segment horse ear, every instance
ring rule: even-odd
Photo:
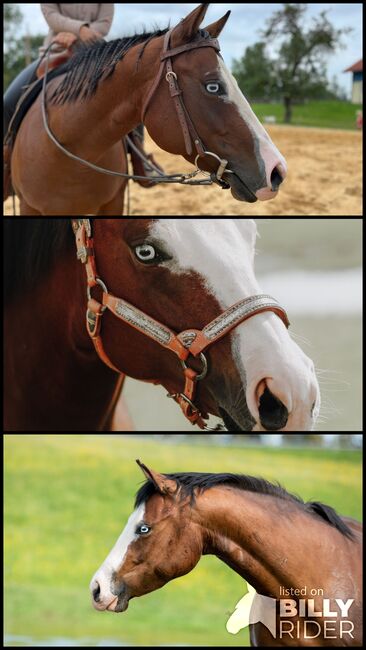
[[[175,48],[192,40],[197,33],[209,7],[209,3],[203,3],[194,10],[179,23],[174,29],[171,36],[171,48]]]
[[[168,494],[172,495],[176,493],[178,489],[178,484],[175,480],[167,478],[165,475],[155,472],[150,469],[139,460],[136,460],[136,462],[144,474],[147,479],[153,482],[157,490],[162,494]]]
[[[206,27],[203,29],[206,31],[210,34],[211,38],[218,38],[220,34],[225,26],[228,19],[231,13],[230,9],[222,18]]]

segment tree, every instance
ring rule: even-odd
[[[16,4],[5,3],[4,8],[4,40],[5,46],[4,50],[3,83],[5,90],[11,82],[26,66],[25,45],[23,37],[17,37],[23,18],[22,14]],[[31,60],[36,60],[38,57],[38,48],[43,43],[44,37],[40,36],[27,37],[27,47]]]
[[[320,12],[319,16],[313,18],[311,27],[306,31],[304,17],[307,10],[307,5],[302,3],[286,3],[281,10],[275,12],[268,20],[265,28],[261,34],[266,43],[280,41],[277,59],[272,64],[284,105],[285,112],[284,121],[290,124],[292,115],[292,106],[295,99],[297,100],[316,96],[325,80],[325,68],[324,55],[334,52],[337,47],[343,47],[341,40],[342,36],[351,32],[352,28],[335,29],[326,16],[326,11]]]
[[[232,71],[238,82],[239,86],[243,92],[251,101],[256,100],[268,101],[273,98],[273,94],[276,93],[276,79],[272,69],[271,60],[266,56],[265,47],[265,43],[259,42],[254,45],[247,48],[244,55],[241,59],[233,61]]]

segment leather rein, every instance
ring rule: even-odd
[[[76,241],[77,257],[85,267],[87,276],[87,309],[86,320],[87,330],[99,357],[109,368],[121,375],[125,374],[114,365],[105,351],[102,339],[102,319],[107,310],[120,320],[176,355],[181,363],[185,381],[183,392],[167,395],[178,403],[187,419],[194,425],[198,425],[202,429],[209,430],[206,420],[210,416],[201,410],[195,403],[198,384],[206,378],[208,371],[208,361],[205,353],[210,347],[223,338],[247,320],[260,313],[273,312],[281,319],[288,329],[290,325],[287,313],[275,299],[267,295],[258,295],[242,300],[225,311],[201,330],[193,329],[186,330],[178,334],[166,326],[124,300],[111,295],[97,272],[92,227],[90,219],[71,219]],[[189,366],[188,361],[191,356],[201,361],[201,370],[197,371]],[[102,301],[93,298],[92,291],[96,286],[102,289]],[[160,383],[157,379],[154,383]]]
[[[47,87],[49,60],[52,44],[45,54],[46,60],[42,89],[42,114],[44,127],[50,139],[65,155],[97,172],[113,176],[136,180],[151,180],[155,183],[176,183],[188,185],[210,185],[215,182],[225,189],[229,189],[229,184],[222,178],[224,173],[235,173],[227,168],[228,161],[214,153],[207,150],[199,136],[183,101],[183,93],[178,84],[178,77],[173,68],[172,59],[180,54],[200,48],[211,47],[220,53],[219,39],[200,37],[192,42],[173,49],[169,49],[171,36],[174,30],[174,27],[165,34],[163,48],[160,58],[160,68],[144,102],[142,110],[142,120],[143,122],[152,99],[159,86],[165,72],[165,78],[169,86],[170,95],[174,103],[184,139],[187,155],[192,155],[192,141],[197,153],[195,160],[196,169],[192,172],[187,174],[181,173],[166,175],[159,170],[154,169],[156,176],[141,176],[109,170],[94,164],[68,151],[58,140],[50,128],[47,113]],[[209,156],[215,159],[219,165],[216,173],[211,173],[201,169],[198,165],[199,159],[204,156]],[[193,180],[199,172],[210,178]],[[125,136],[128,142],[130,143],[129,136]]]

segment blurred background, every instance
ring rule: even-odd
[[[91,606],[88,583],[115,543],[133,509],[134,496],[144,479],[135,462],[136,457],[159,472],[193,471],[246,473],[279,482],[288,490],[307,500],[319,500],[334,507],[341,514],[361,519],[362,436],[354,434],[287,434],[144,435],[6,434],[5,439],[5,646],[157,646],[162,645],[247,646],[248,632],[244,631],[235,636],[227,634],[225,625],[236,604],[247,590],[245,581],[214,557],[203,557],[192,573],[170,583],[160,590],[131,602],[128,612],[118,615],[96,612]]]
[[[276,297],[289,313],[292,334],[307,355],[315,361],[321,386],[323,405],[320,419],[316,428],[320,431],[362,431],[362,421],[362,219],[352,218],[328,219],[257,219],[259,234],[257,245],[256,272],[262,289]],[[137,431],[192,431],[192,427],[181,414],[175,404],[166,399],[165,390],[129,380],[124,391]]]

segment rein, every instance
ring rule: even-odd
[[[193,42],[174,49],[169,49],[170,40],[174,27],[165,34],[160,67],[155,80],[144,102],[142,113],[142,121],[143,121],[152,99],[162,79],[166,67],[165,79],[169,85],[170,95],[174,103],[183,135],[187,154],[192,155],[192,140],[197,153],[195,160],[196,169],[190,173],[178,173],[170,175],[165,175],[158,169],[158,176],[141,176],[109,170],[88,161],[67,150],[58,140],[51,130],[49,125],[47,111],[47,87],[49,60],[52,43],[45,54],[46,61],[42,87],[42,114],[44,127],[49,138],[64,154],[73,160],[97,172],[112,176],[134,180],[150,180],[156,183],[175,183],[187,185],[211,185],[216,182],[224,189],[229,189],[229,184],[222,178],[225,173],[235,173],[231,170],[227,169],[228,161],[214,153],[206,150],[196,130],[187,110],[182,97],[183,93],[178,84],[178,75],[173,71],[172,59],[177,56],[188,51],[204,47],[210,47],[219,52],[220,47],[217,39],[207,38],[202,37]],[[199,159],[204,156],[211,156],[220,164],[215,174],[201,169],[198,164]],[[200,172],[210,178],[193,180]]]
[[[110,294],[105,283],[98,276],[96,264],[92,227],[90,219],[71,219],[76,240],[77,258],[85,266],[87,278],[87,311],[86,320],[87,330],[99,357],[109,368],[121,375],[125,373],[114,365],[105,351],[102,339],[102,319],[108,309],[115,317],[176,355],[181,363],[185,384],[183,392],[167,395],[178,403],[187,419],[194,425],[198,425],[201,429],[209,430],[207,424],[208,414],[201,411],[195,402],[198,384],[205,379],[208,373],[208,361],[205,353],[214,344],[229,334],[241,324],[259,313],[274,312],[289,329],[290,324],[287,313],[275,299],[267,295],[258,295],[242,300],[225,311],[201,330],[193,329],[186,330],[178,334],[166,326],[124,300]],[[199,372],[189,366],[188,361],[191,356],[200,360],[201,368]],[[92,297],[92,291],[96,286],[102,289],[102,302]],[[160,383],[157,379],[154,383]]]

